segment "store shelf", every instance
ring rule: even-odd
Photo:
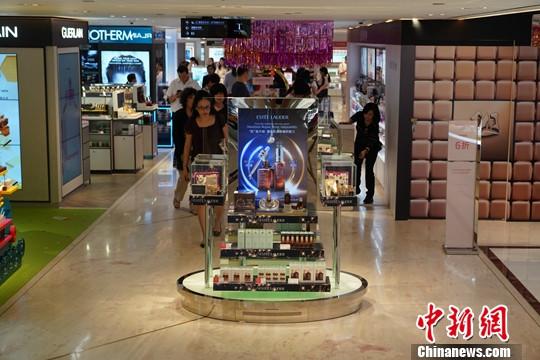
[[[190,200],[191,204],[196,205],[224,205],[225,200],[225,196],[196,196],[190,195]]]
[[[228,223],[262,223],[260,224],[268,223],[295,223],[318,224],[318,216],[314,215],[304,214],[294,215],[296,214],[274,213],[264,213],[244,214],[239,214],[237,213],[233,214],[228,214]]]
[[[100,121],[108,121],[112,120],[112,117],[109,115],[83,115],[82,118],[82,120],[95,121],[99,120]]]
[[[328,207],[341,205],[342,206],[357,206],[358,204],[358,197],[354,195],[352,196],[327,197],[325,197],[321,194],[320,198],[321,202],[324,206],[330,206]]]
[[[242,258],[251,259],[293,259],[304,258],[308,260],[324,260],[324,250],[321,243],[314,243],[311,247],[286,249],[280,249],[280,244],[274,244],[274,249],[239,249],[235,248],[227,249],[221,249],[220,256],[221,258],[232,259]]]
[[[278,292],[282,291],[289,292],[331,292],[331,287],[330,280],[327,276],[325,283],[302,283],[298,284],[280,283],[268,283],[263,285],[254,283],[247,284],[233,283],[216,283],[212,286],[214,291],[251,291],[274,292]]]

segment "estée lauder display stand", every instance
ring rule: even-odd
[[[341,205],[352,206],[355,196],[349,196],[352,189],[350,182],[354,180],[354,164],[348,159],[331,157],[324,172],[325,188],[307,191],[307,140],[309,131],[316,131],[317,101],[313,99],[237,98],[229,100],[229,114],[236,118],[229,128],[228,160],[208,157],[192,164],[192,204],[205,206],[205,269],[179,277],[177,285],[185,309],[196,314],[217,319],[248,322],[287,323],[322,320],[344,316],[358,311],[367,288],[367,281],[358,275],[340,271],[339,221]],[[323,249],[318,228],[318,218],[308,194],[316,201],[319,194],[325,205],[334,207],[333,269],[326,269]],[[228,223],[225,233],[225,241],[220,243],[220,268],[213,268],[212,259],[213,251],[211,225],[213,221],[213,206],[225,203]]]

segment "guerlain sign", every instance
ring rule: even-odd
[[[14,39],[18,38],[18,27],[16,26],[0,26],[0,38],[14,38]]]

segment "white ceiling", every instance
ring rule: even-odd
[[[531,7],[540,8],[540,0],[407,0],[400,2],[393,0],[225,0],[51,0],[0,0],[0,15],[38,15],[76,17],[86,18],[91,22],[152,24],[166,26],[179,26],[179,17],[218,16],[228,16],[251,17],[261,19],[300,19],[355,20],[378,21],[388,19],[411,18],[453,18],[467,15],[489,13],[510,9],[517,9]],[[342,26],[349,26],[349,21]]]

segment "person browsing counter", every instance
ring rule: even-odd
[[[369,103],[364,106],[363,110],[353,115],[350,119],[351,123],[356,123],[356,136],[354,146],[354,160],[357,168],[356,175],[356,195],[360,194],[361,174],[362,165],[365,159],[365,174],[367,193],[363,204],[372,204],[375,191],[375,183],[374,166],[377,159],[377,154],[382,148],[382,144],[379,139],[379,123],[381,118],[378,106],[374,103]]]

